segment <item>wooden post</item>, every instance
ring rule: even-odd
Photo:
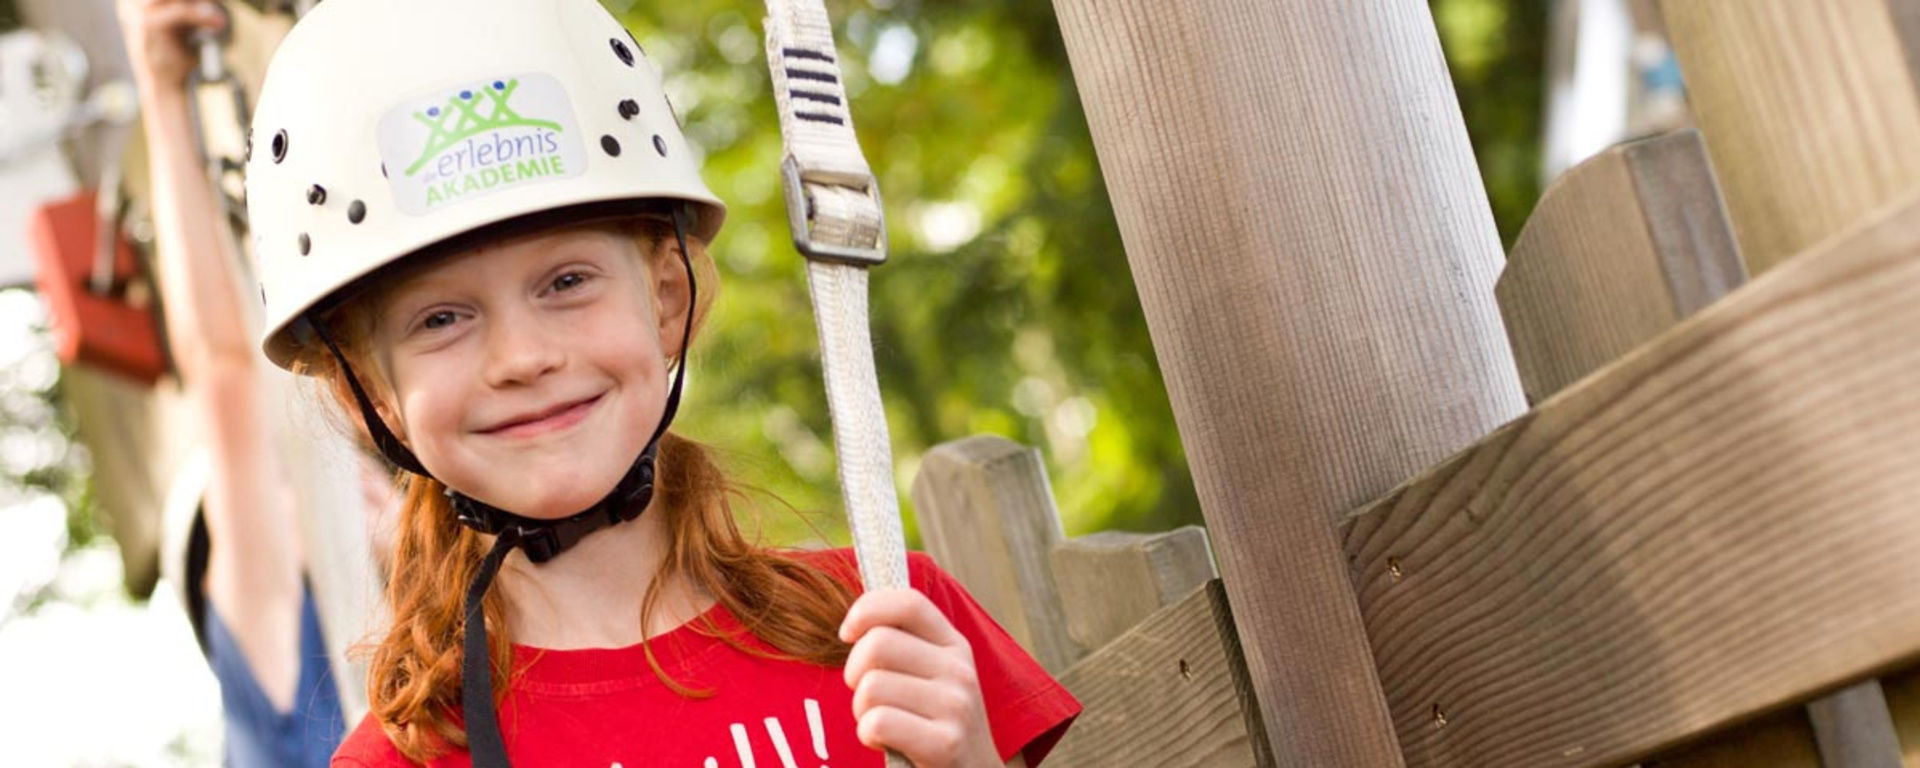
[[[1100,532],[1062,542],[1052,552],[1052,568],[1070,636],[1082,649],[1097,650],[1162,608],[1169,606],[1216,576],[1204,528],[1187,526],[1155,535],[1114,531]]]
[[[1750,272],[1755,275],[1851,225],[1872,210],[1920,184],[1920,102],[1899,33],[1912,27],[1897,26],[1888,4],[1901,5],[1905,0],[1662,0],[1662,10],[1688,86],[1689,98],[1728,204],[1729,214]]]
[[[1055,0],[1059,20],[1212,537],[1254,688],[1278,765],[1382,767],[1402,764],[1331,522],[1520,413],[1526,408],[1491,293],[1502,252],[1427,4],[1419,0],[1233,2],[1229,0]]]
[[[1536,404],[1581,377],[1622,356],[1745,281],[1745,273],[1698,133],[1688,130],[1610,148],[1567,171],[1548,188],[1523,229],[1495,288],[1527,397]]]
[[[935,561],[959,580],[982,606],[1050,672],[1061,673],[1082,654],[1069,637],[1049,562],[1049,551],[1064,538],[1043,463],[1038,451],[1000,437],[981,435],[942,444],[929,451],[923,459],[911,493],[924,544]]]

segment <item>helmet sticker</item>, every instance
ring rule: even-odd
[[[478,82],[429,93],[393,107],[382,118],[377,129],[381,157],[386,167],[396,170],[388,175],[400,210],[413,216],[430,213],[498,190],[546,180],[580,176],[585,170],[586,158],[574,114],[564,88],[550,75],[533,73]]]

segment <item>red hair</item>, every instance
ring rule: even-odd
[[[771,656],[827,666],[844,666],[849,648],[836,634],[854,595],[847,575],[827,571],[824,558],[807,558],[756,544],[743,535],[734,518],[734,502],[742,497],[703,445],[669,432],[660,441],[652,514],[664,516],[669,538],[664,559],[638,610],[645,627],[658,601],[661,584],[681,580],[710,594],[754,636],[777,651]],[[483,536],[458,524],[441,482],[409,475],[385,592],[393,620],[384,637],[372,643],[368,686],[372,712],[398,751],[420,763],[466,743],[455,714],[460,711],[464,593],[489,546]],[[379,303],[380,294],[366,290],[323,319],[371,395],[380,389],[367,347],[372,313],[353,309]],[[483,600],[496,697],[504,696],[511,683],[511,645],[502,593],[493,589]],[[652,268],[677,267],[670,227],[656,220],[638,219],[625,222]],[[350,423],[359,411],[340,366],[329,355],[309,353],[299,370],[320,377]],[[700,243],[689,241],[690,257],[698,272],[701,303],[694,309],[696,331],[716,290],[717,274]],[[710,624],[700,628],[736,649],[762,656],[769,655]],[[685,696],[704,696],[673,681],[645,649],[659,679]],[[388,276],[379,283],[394,284],[399,276]]]

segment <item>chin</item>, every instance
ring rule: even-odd
[[[538,519],[560,519],[582,512],[605,498],[624,474],[624,468],[615,471],[586,473],[576,472],[550,472],[539,483],[510,489],[500,489],[504,492],[475,497],[498,508],[526,517]]]
[[[605,493],[589,494],[577,492],[559,492],[551,494],[531,494],[523,492],[474,497],[492,506],[523,517],[545,520],[555,520],[565,518],[585,510],[604,498]]]

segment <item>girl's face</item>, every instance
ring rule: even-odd
[[[447,485],[478,500],[524,516],[553,519],[577,513],[604,498],[642,450],[663,413],[668,381],[666,358],[677,350],[689,303],[685,272],[670,268],[651,269],[631,236],[609,229],[579,228],[545,232],[461,251],[405,277],[378,303],[371,350],[384,368],[391,393],[381,412],[428,470]],[[670,251],[661,265],[678,264]]]

